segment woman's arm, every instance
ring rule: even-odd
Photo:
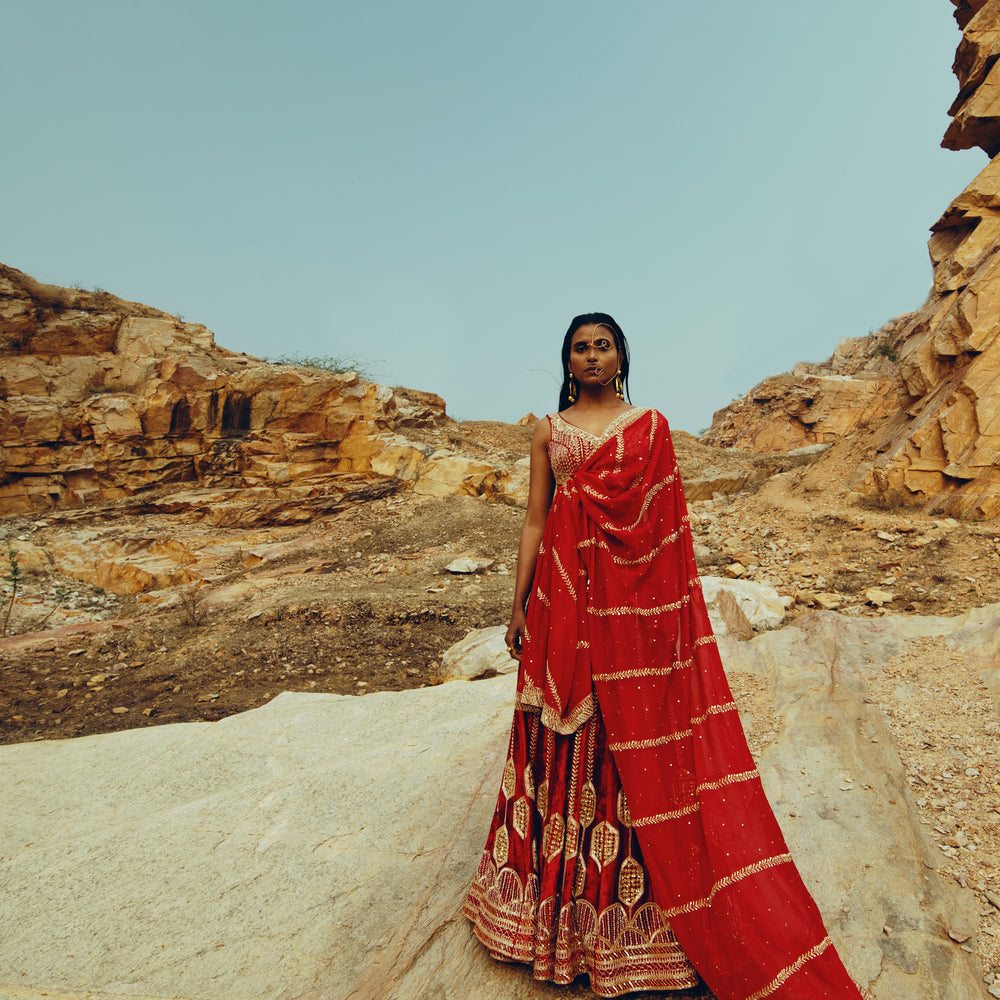
[[[536,424],[531,441],[529,491],[526,514],[520,537],[512,613],[505,639],[512,656],[520,662],[524,634],[526,610],[544,529],[555,488],[555,484],[547,451],[551,430],[548,419],[544,418]]]

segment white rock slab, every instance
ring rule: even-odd
[[[519,663],[510,656],[505,644],[506,626],[501,626],[472,630],[465,637],[445,651],[442,657],[440,670],[436,674],[436,678],[443,681],[481,677],[491,671],[501,674],[516,672]]]
[[[804,616],[788,627],[727,648],[737,658],[730,668],[766,669],[774,685],[775,708],[783,722],[781,734],[758,762],[766,791],[806,883],[815,887],[815,898],[850,970],[862,984],[872,983],[878,1000],[953,1000],[982,996],[982,980],[972,960],[945,932],[971,935],[979,928],[975,897],[935,874],[941,859],[919,822],[893,738],[881,714],[866,702],[865,676],[891,659],[875,660],[872,648],[893,640],[893,620],[859,621],[826,612]],[[897,631],[922,631],[907,624]]]
[[[508,741],[514,676],[354,698],[287,693],[263,708],[215,723],[174,725],[74,740],[32,743],[0,748],[0,996],[1,1000],[168,998],[175,1000],[525,1000],[555,995],[521,968],[493,962],[473,938],[459,910],[485,839]],[[759,764],[785,834],[850,969],[861,981],[875,978],[878,1000],[968,1000],[983,994],[970,956],[943,935],[939,921],[959,932],[975,917],[974,895],[948,887],[933,869],[888,732],[864,698],[864,673],[877,667],[877,653],[906,640],[877,622],[850,621],[834,614],[815,614],[747,643],[730,643],[730,671],[749,669],[771,675],[783,729]],[[590,996],[582,984],[559,992],[560,998]]]
[[[90,998],[140,996],[261,1000],[290,997],[343,998],[431,995],[436,962],[455,963],[493,997],[537,996],[525,972],[497,967],[472,940],[458,910],[485,841],[509,734],[514,678],[489,682],[458,683],[395,695],[347,696],[284,694],[263,708],[212,724],[174,725],[82,739],[17,745],[0,750],[0,860],[3,932],[0,936],[0,996],[29,997],[85,990]]]
[[[786,615],[786,609],[781,597],[773,587],[751,581],[705,576],[702,578],[702,588],[709,614],[715,629],[716,625],[715,611],[721,592],[728,592],[734,596],[740,609],[754,628],[761,629],[773,629],[781,625]],[[724,634],[725,626],[717,630]]]

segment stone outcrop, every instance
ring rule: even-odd
[[[855,434],[858,427],[881,423],[898,408],[895,349],[891,346],[894,336],[907,322],[908,316],[893,320],[880,330],[866,337],[843,339],[829,360],[819,363],[799,363],[791,372],[767,378],[744,395],[715,414],[712,425],[702,438],[703,443],[717,447],[738,448],[757,453],[789,452],[814,445],[831,445]]]
[[[12,268],[0,264],[0,515],[109,502],[183,484],[238,490],[274,490],[276,500],[306,497],[322,508],[324,496],[340,493],[335,477],[346,473],[367,476],[372,483],[402,480],[421,493],[438,496],[461,492],[516,500],[526,489],[521,469],[507,470],[403,435],[448,423],[443,399],[433,394],[364,382],[356,373],[335,374],[310,368],[272,364],[218,347],[208,329],[105,293],[84,292],[42,284]]]
[[[0,883],[7,920],[0,942],[0,992],[25,999],[48,995],[139,996],[273,1000],[290,997],[413,1000],[528,1000],[551,992],[520,967],[495,963],[473,939],[459,910],[485,839],[507,747],[514,676],[360,697],[285,693],[262,708],[213,724],[190,723],[66,741],[25,743],[0,749],[0,792],[7,820],[0,827]],[[956,655],[991,651],[999,607],[962,618],[853,621],[822,612],[748,642],[722,641],[730,675],[766,678],[781,731],[759,760],[764,783],[799,866],[853,975],[883,1000],[970,1000],[984,995],[979,971],[961,943],[975,940],[977,897],[936,872],[941,863],[920,825],[891,735],[867,696],[866,682],[914,637],[951,634]]]
[[[943,145],[956,150],[979,146],[993,159],[933,225],[929,247],[934,283],[925,305],[869,339],[868,353],[881,351],[885,361],[867,372],[836,381],[806,369],[768,380],[718,414],[705,441],[761,451],[785,450],[809,442],[848,442],[849,446],[827,460],[854,464],[853,487],[859,494],[890,503],[909,503],[956,516],[991,518],[1000,515],[1000,180],[1000,4],[996,0],[960,0],[955,15],[964,33],[953,65],[960,87]]]

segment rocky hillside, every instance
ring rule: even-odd
[[[448,426],[444,400],[432,394],[365,383],[354,373],[342,374],[266,362],[220,348],[207,328],[110,295],[45,285],[9,266],[0,266],[0,514],[42,513],[54,508],[88,506],[140,495],[145,501],[186,484],[213,488],[212,516],[219,517],[220,489],[246,513],[266,497],[262,520],[280,520],[280,508],[295,507],[301,520],[304,500],[316,512],[334,507],[345,492],[360,487],[390,493],[402,480],[424,495],[517,493],[525,485],[516,476],[424,441],[420,429]]]
[[[867,338],[844,342],[825,366],[801,366],[788,375],[766,380],[717,415],[704,441],[770,451],[812,443],[839,444],[818,465],[849,472],[843,490],[891,504],[906,503],[957,516],[987,518],[1000,516],[1000,166],[1000,5],[992,0],[960,0],[954,13],[963,31],[954,66],[960,89],[943,145],[953,149],[982,147],[993,159],[933,225],[929,246],[934,283],[925,305]]]

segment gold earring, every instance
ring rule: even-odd
[[[568,390],[568,399],[570,404],[575,403],[577,398],[577,387],[572,372],[569,373]]]
[[[621,370],[619,368],[616,374],[615,383],[615,388],[616,394],[619,399],[624,400],[625,398],[623,383],[621,377]]]

